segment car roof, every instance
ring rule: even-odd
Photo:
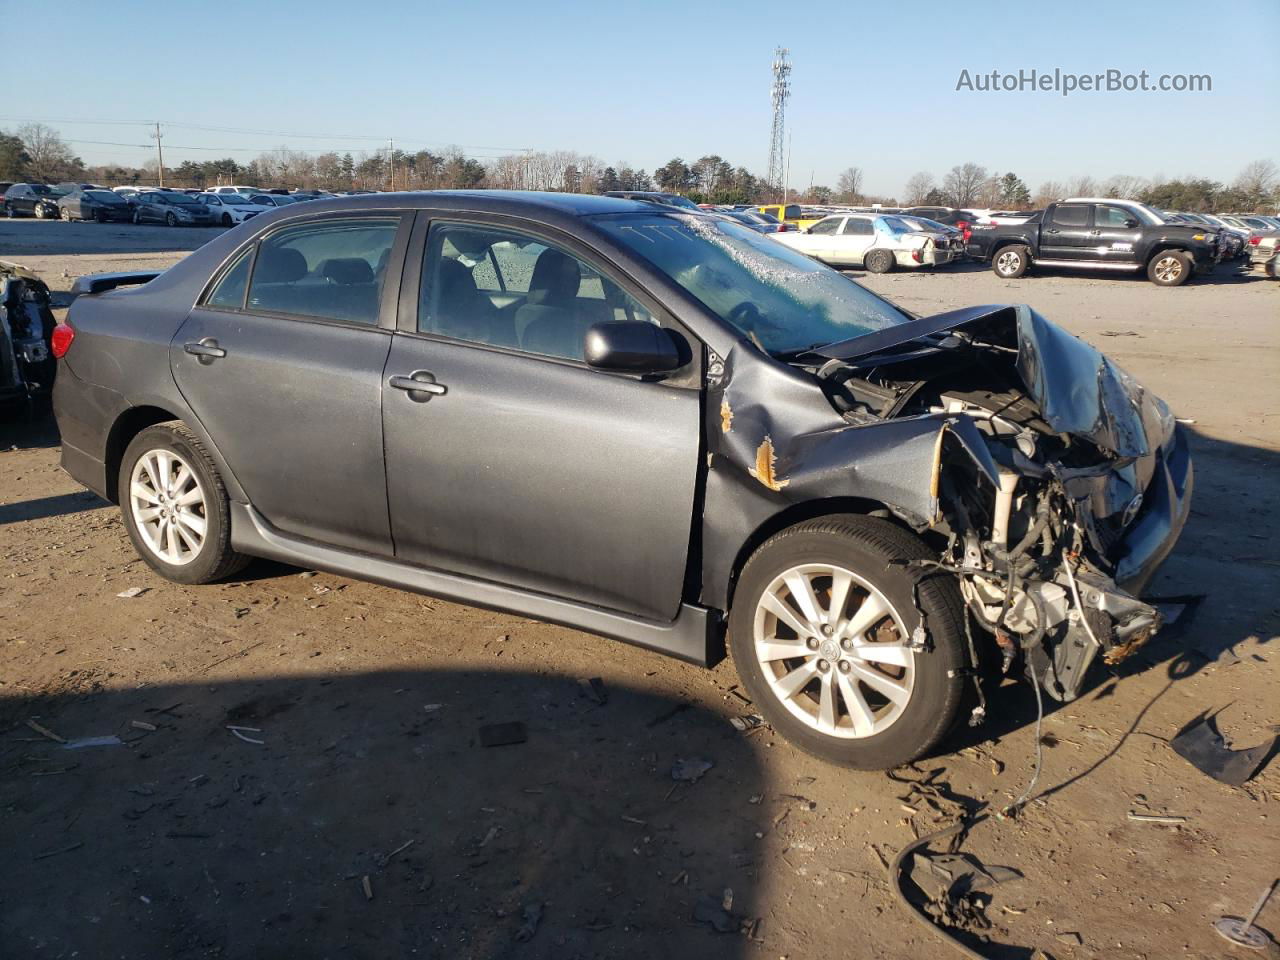
[[[550,192],[491,190],[443,190],[439,191],[400,191],[316,199],[303,205],[308,214],[330,210],[383,210],[431,208],[450,208],[517,215],[521,213],[556,214],[575,216],[628,213],[642,213],[651,215],[658,211],[654,204],[642,201],[605,196]]]

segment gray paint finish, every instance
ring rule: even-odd
[[[389,502],[397,556],[405,561],[476,576],[657,619],[674,618],[681,599],[698,471],[701,415],[699,392],[591,370],[581,365],[399,333],[387,366],[388,377],[428,370],[448,392],[420,402],[404,390],[386,389],[383,404]]]

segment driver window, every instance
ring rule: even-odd
[[[592,324],[606,321],[638,320],[658,322],[648,311],[616,285],[577,257],[531,236],[496,228],[437,223],[432,225],[423,264],[417,330],[458,340],[518,349],[534,354],[582,361],[584,334]]]
[[[1095,227],[1104,228],[1126,228],[1126,221],[1136,218],[1131,212],[1119,207],[1108,205],[1100,205],[1095,208]]]

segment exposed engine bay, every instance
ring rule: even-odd
[[[1170,542],[1170,525],[1182,526],[1190,484],[1190,464],[1184,440],[1169,409],[1098,352],[1024,307],[996,309],[977,320],[849,358],[824,349],[825,362],[796,358],[821,380],[830,400],[851,425],[903,418],[941,416],[946,426],[937,434],[930,494],[934,509],[923,528],[919,518],[903,517],[940,548],[938,559],[925,566],[956,577],[975,622],[995,640],[1006,672],[1020,651],[1045,692],[1061,701],[1074,699],[1095,656],[1114,664],[1131,655],[1162,626],[1159,611],[1136,598],[1166,551],[1144,552],[1147,543]]]
[[[47,397],[51,391],[56,370],[56,362],[51,351],[51,338],[55,323],[52,313],[48,288],[33,272],[16,264],[0,260],[0,403],[6,408],[21,407],[37,399]]]

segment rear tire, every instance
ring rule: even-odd
[[[48,215],[44,206],[37,204],[34,208],[34,214],[37,219],[47,219]]]
[[[170,227],[177,227],[177,217],[171,212],[166,214],[165,219],[165,223]]]
[[[64,207],[60,209],[60,219],[65,222],[71,222],[72,218],[69,207]]]
[[[182,421],[169,421],[145,428],[129,444],[120,464],[117,487],[125,526],[139,556],[166,579],[183,584],[203,584],[222,579],[243,568],[249,559],[231,547],[229,499],[216,467],[199,440]]]
[[[1160,286],[1173,287],[1182,285],[1189,280],[1193,271],[1193,261],[1187,253],[1177,250],[1167,250],[1157,253],[1149,262],[1147,272],[1150,281]]]
[[[1024,275],[1028,270],[1030,263],[1029,249],[1023,245],[1011,245],[999,249],[992,259],[992,269],[996,275],[1006,279],[1015,279]]]
[[[888,769],[917,758],[936,745],[954,724],[963,697],[963,606],[955,583],[938,575],[921,577],[905,568],[904,561],[934,557],[916,536],[884,519],[838,514],[801,523],[773,536],[754,553],[741,573],[729,618],[729,645],[735,666],[757,709],[782,735],[804,751],[829,762],[857,769]],[[926,648],[917,650],[909,642],[920,621],[917,598],[927,632]]]
[[[864,259],[864,265],[867,271],[872,273],[881,274],[890,272],[896,264],[893,254],[886,250],[871,250]]]

